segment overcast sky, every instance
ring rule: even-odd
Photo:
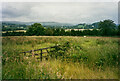
[[[8,3],[2,3],[2,20],[5,21],[14,21],[31,22],[53,22],[70,23],[76,24],[81,23],[91,23],[96,22],[101,20],[110,19],[116,22],[115,23],[119,22],[118,21],[118,3],[116,2],[70,2],[72,3],[68,2],[36,2],[37,3],[29,2],[18,2],[20,3],[10,2],[12,3],[6,2]]]

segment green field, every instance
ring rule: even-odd
[[[116,79],[120,78],[117,76],[119,75],[118,70],[118,48],[119,38],[115,38],[95,37],[84,37],[56,36],[19,36],[14,37],[10,36],[11,37],[3,37],[2,40],[2,51],[3,55],[2,68],[2,78],[5,79]],[[48,58],[48,60],[44,60],[44,58],[42,62],[38,59],[37,61],[36,57],[32,57],[22,56],[24,55],[20,52],[47,47],[54,46],[58,44],[60,45],[64,45],[67,42],[69,42],[69,48],[68,46],[64,47],[63,49],[61,46],[61,50],[56,50],[60,52],[52,53],[49,54],[55,54],[59,57],[55,58],[56,57]],[[62,51],[65,47],[66,50]]]

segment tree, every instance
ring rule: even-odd
[[[44,30],[45,30],[43,26],[39,23],[35,23],[28,28],[26,33],[28,34],[26,35],[44,35]]]
[[[51,28],[47,28],[45,31],[45,35],[50,36],[52,36],[54,32]]]
[[[118,34],[120,37],[120,24],[118,27]]]
[[[114,21],[110,20],[103,20],[105,21],[100,21],[99,25],[98,26],[100,30],[101,34],[101,35],[105,36],[108,35],[106,36],[110,35],[113,35],[115,30],[116,24],[115,25]]]
[[[73,28],[71,31],[71,36],[75,36],[76,35],[75,31],[76,32]]]
[[[61,29],[60,34],[62,36],[66,35],[65,34],[65,30],[63,29]]]
[[[55,36],[59,36],[60,34],[60,29],[58,28],[54,30],[54,34],[53,35]]]
[[[95,29],[94,29],[90,32],[92,32],[92,35],[97,36],[99,35],[99,30]]]

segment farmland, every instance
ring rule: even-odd
[[[3,53],[2,62],[2,78],[5,79],[116,79],[120,78],[117,76],[119,75],[118,70],[118,52],[119,54],[118,48],[119,38],[115,38],[95,37],[91,37],[63,36],[10,36],[6,37],[2,37],[2,55]],[[67,42],[69,42],[69,46],[66,46],[64,51],[63,51],[61,46],[61,50],[57,50],[60,51],[52,54],[56,54],[58,56],[57,59],[55,57],[49,58],[47,59],[49,60],[44,60],[44,58],[41,62],[40,60],[35,58],[36,57],[29,57],[25,56],[20,52],[26,51],[48,47],[58,45],[63,45]]]

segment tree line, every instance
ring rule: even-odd
[[[120,34],[120,24],[119,26],[115,26],[117,25],[113,22],[115,21],[109,20],[103,20],[105,21],[100,21],[98,27],[99,25],[99,29],[95,29],[91,30],[87,29],[89,30],[82,30],[84,31],[76,30],[72,29],[71,31],[65,31],[65,29],[59,28],[47,28],[43,27],[40,23],[35,23],[30,26],[29,27],[26,32],[18,32],[12,31],[14,32],[9,32],[3,33],[3,36],[82,36],[86,35],[87,37],[87,35],[92,36],[119,36]]]

